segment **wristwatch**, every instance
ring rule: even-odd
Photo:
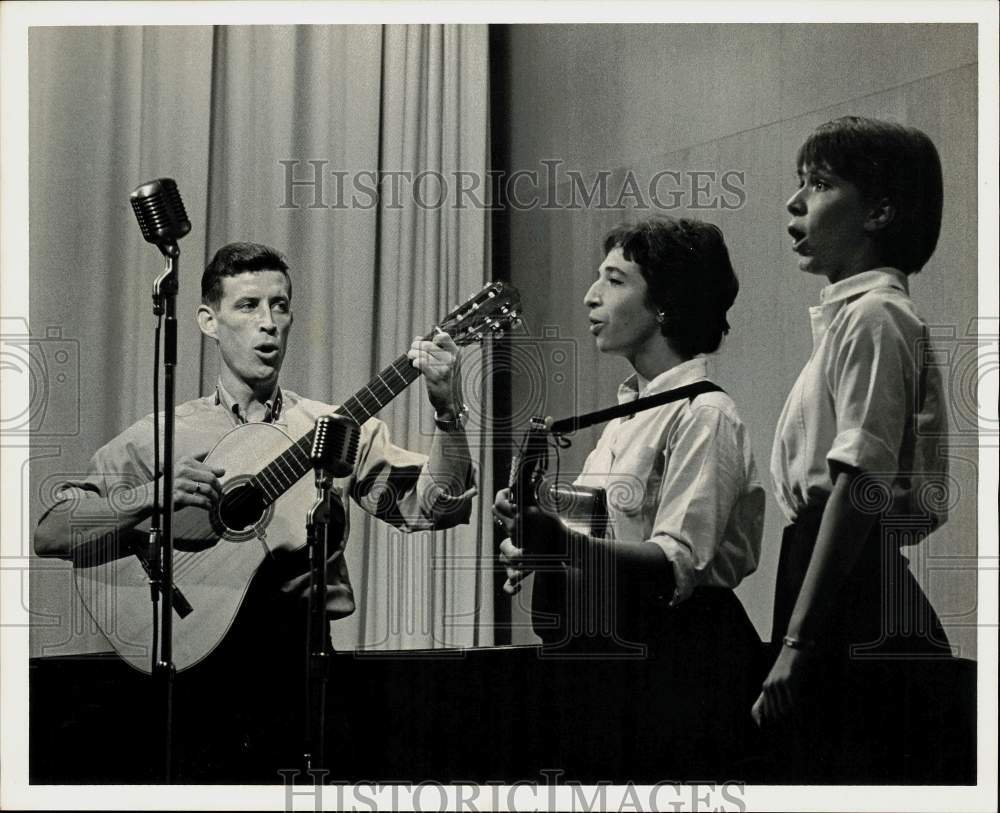
[[[438,429],[444,432],[449,432],[464,429],[469,411],[468,407],[463,404],[455,413],[453,418],[449,420],[443,419],[435,411],[434,420],[435,424]]]

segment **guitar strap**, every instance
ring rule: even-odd
[[[643,411],[668,403],[685,399],[692,400],[699,395],[711,392],[725,392],[718,385],[706,380],[668,390],[661,393],[585,414],[557,420],[550,425],[549,430],[554,435],[566,434],[626,415],[631,416]]]

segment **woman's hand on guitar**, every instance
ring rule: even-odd
[[[511,492],[509,488],[505,488],[497,492],[493,506],[493,514],[498,525],[502,526],[508,534],[513,533],[516,510],[510,500]]]
[[[510,500],[510,488],[504,488],[497,492],[496,498],[493,502],[493,516],[508,534],[513,534],[518,517],[523,521],[523,532],[530,541],[530,545],[523,545],[533,554],[540,554],[546,556],[564,556],[566,552],[566,536],[569,532],[558,516],[533,506],[527,509],[519,516],[518,510]]]
[[[503,591],[509,595],[516,595],[522,588],[521,582],[533,571],[523,565],[523,551],[515,546],[511,539],[507,538],[500,543],[499,550],[499,561],[505,565],[507,579],[503,586]]]
[[[529,556],[540,556],[551,562],[553,557],[563,559],[569,555],[569,530],[558,516],[533,505],[522,513],[523,531],[526,538],[523,544]]]
[[[522,566],[523,551],[514,544],[512,540],[508,537],[501,542],[499,548],[499,561],[505,565],[507,580],[503,586],[503,591],[509,595],[516,595],[521,589],[521,582],[531,573],[530,569]],[[497,524],[503,528],[509,534],[513,533],[516,512],[510,500],[511,492],[508,487],[497,492],[493,507],[493,513]]]
[[[427,341],[418,336],[414,340],[407,354],[415,368],[423,374],[429,400],[437,415],[445,420],[452,420],[456,417],[460,408],[461,396],[461,382],[458,367],[459,349],[449,334],[439,330],[434,335],[433,341]]]
[[[529,507],[521,514],[511,501],[511,490],[507,487],[497,492],[493,507],[493,512],[496,522],[503,527],[508,534],[514,535],[518,519],[522,520],[521,532],[527,538],[517,541],[523,547],[518,549],[522,558],[539,555],[550,560],[552,556],[563,557],[567,554],[567,539],[569,531],[558,516],[534,507]]]
[[[551,565],[553,557],[564,558],[568,552],[568,530],[557,516],[535,507],[530,507],[521,513],[511,501],[511,490],[507,487],[497,492],[493,507],[494,520],[513,538],[519,519],[524,540],[505,539],[500,546],[500,561],[507,566],[508,582],[503,586],[506,592],[513,594],[520,589],[519,582],[536,569],[535,557],[539,559],[541,563]]]
[[[182,458],[175,463],[173,497],[175,508],[194,506],[210,511],[217,505],[222,491],[222,484],[218,478],[225,474],[225,468],[204,463],[208,451]]]

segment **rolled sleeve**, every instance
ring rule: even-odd
[[[477,484],[478,479],[474,464],[466,468],[462,474],[450,473],[443,476],[429,472],[429,464],[425,464],[418,485],[418,500],[421,507],[421,516],[429,523],[428,527],[443,529],[470,522],[472,506],[472,498],[478,494]]]
[[[154,480],[152,468],[152,416],[146,416],[100,448],[91,456],[85,477],[78,479],[68,479],[59,486],[55,494],[56,502],[68,502],[95,496],[108,497],[121,490],[135,488]]]
[[[836,463],[865,472],[891,475],[895,473],[897,466],[897,454],[888,446],[883,438],[862,428],[847,428],[838,432],[831,449],[827,455],[828,464]],[[832,481],[835,473],[830,471]]]
[[[404,531],[415,531],[447,528],[468,522],[471,515],[471,498],[477,493],[475,470],[471,467],[461,467],[463,471],[430,472],[427,455],[404,449],[392,443],[386,425],[378,419],[372,419],[365,424],[365,435],[351,493],[356,502],[368,513]]]
[[[906,399],[912,398],[913,366],[912,346],[893,319],[889,310],[883,307],[860,308],[842,327],[843,333],[838,342],[839,351],[831,357],[827,371],[827,381],[833,395],[836,420],[836,434],[827,456],[828,466],[836,463],[868,473],[891,478],[897,473],[899,451],[904,433],[906,416],[912,412],[906,408]]]
[[[674,567],[676,586],[673,604],[684,600],[703,579],[703,575],[719,548],[729,517],[738,498],[744,478],[744,469],[737,428],[723,411],[711,405],[698,405],[690,411],[676,433],[660,488],[658,508],[651,541],[661,548]]]

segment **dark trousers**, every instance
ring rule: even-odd
[[[279,771],[302,769],[306,738],[307,608],[304,602],[292,602],[278,592],[277,585],[265,578],[255,578],[233,625],[218,648],[204,661],[176,677],[175,719],[178,781],[182,783],[279,784],[285,781]],[[327,716],[328,737],[330,726],[336,723]]]

